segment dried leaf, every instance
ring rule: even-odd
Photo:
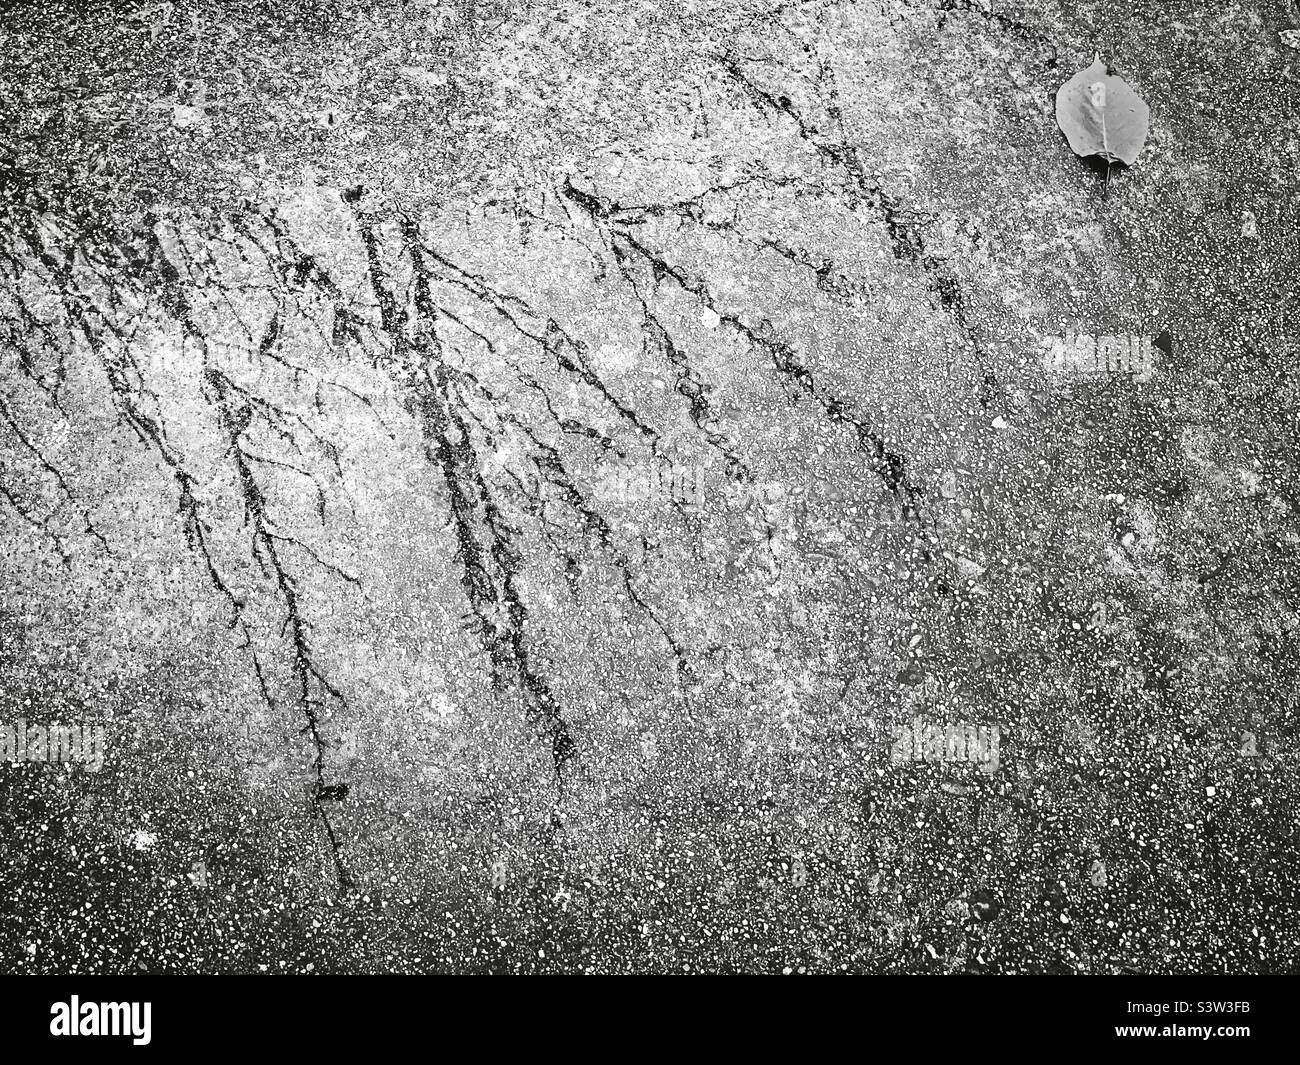
[[[1149,123],[1149,107],[1121,78],[1107,73],[1107,66],[1098,57],[1091,66],[1075,75],[1058,90],[1056,98],[1056,118],[1073,151],[1080,156],[1101,155],[1109,161],[1133,165],[1144,145]]]

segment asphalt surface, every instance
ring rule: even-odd
[[[0,969],[19,972],[240,971],[1283,972],[1297,967],[1297,654],[1296,157],[1300,149],[1292,4],[898,2],[868,4],[444,5],[166,5],[133,17],[93,5],[53,50],[47,28],[73,18],[67,6],[20,5],[4,40],[1,481],[0,725],[103,724],[103,767],[18,760],[0,767]],[[1072,154],[1052,116],[1055,89],[1099,54],[1151,107],[1149,141],[1133,167],[1097,168]],[[1052,365],[1052,341],[1069,335],[1148,352],[1148,374]]]

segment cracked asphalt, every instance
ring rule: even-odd
[[[1296,5],[959,0],[514,3],[178,0],[166,4],[18,3],[0,41],[0,728],[13,732],[0,767],[0,970],[8,972],[1294,972],[1300,953],[1297,877],[1297,279],[1300,55],[1280,34],[1300,26]],[[1054,122],[1054,91],[1098,54],[1151,105],[1149,140],[1133,167],[1099,168],[1074,157]],[[1076,335],[1151,353],[1148,375],[1051,363],[1052,341]],[[103,724],[104,765],[48,755],[52,728]]]

